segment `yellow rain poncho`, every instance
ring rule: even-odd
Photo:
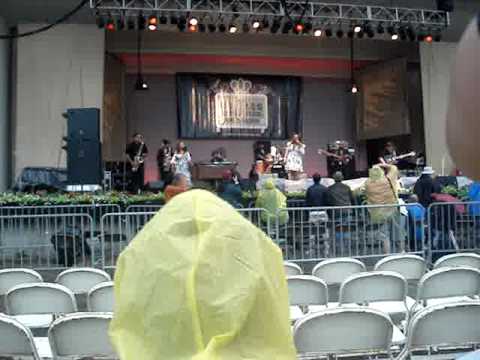
[[[398,170],[396,166],[391,165],[388,169],[387,175],[385,175],[384,171],[381,167],[377,166],[372,167],[369,171],[369,179],[366,181],[365,186],[367,201],[368,205],[389,205],[398,203]],[[398,208],[389,206],[385,207],[370,208],[369,210],[372,222],[379,223],[386,221],[398,212]]]
[[[288,222],[289,218],[287,211],[281,211],[281,209],[286,209],[287,205],[286,196],[279,190],[275,186],[274,179],[269,179],[264,182],[262,189],[259,192],[258,196],[255,203],[256,208],[264,209],[265,211],[261,212],[261,218],[263,222],[267,223],[274,224],[278,216],[279,224],[284,225]]]
[[[122,360],[247,360],[292,360],[296,357],[290,328],[288,296],[281,251],[268,237],[225,202],[209,192],[195,190],[177,196],[158,213],[138,234],[132,242],[120,256],[115,277],[115,311],[110,330],[112,341]]]

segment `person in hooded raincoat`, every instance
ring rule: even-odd
[[[207,191],[193,190],[175,197],[142,229],[120,256],[114,281],[115,301],[114,317],[110,329],[112,342],[121,360],[295,360],[296,356],[290,326],[287,286],[281,251],[266,235],[225,202]]]
[[[287,202],[286,197],[280,190],[276,188],[275,183],[273,179],[268,179],[263,183],[262,188],[259,192],[255,204],[255,208],[264,209],[261,213],[261,218],[263,222],[273,225],[278,217],[279,225],[285,225],[289,219],[288,211],[281,211],[287,208]]]

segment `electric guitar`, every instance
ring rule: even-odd
[[[351,155],[347,154],[339,155],[322,149],[318,149],[318,154],[328,156],[328,157],[332,157],[346,164],[350,162],[352,159]]]
[[[396,156],[387,156],[383,157],[383,160],[388,164],[394,164],[400,160],[416,156],[416,152],[412,152],[414,151],[411,152]]]
[[[137,172],[142,164],[143,164],[145,160],[143,154],[142,156],[144,145],[144,143],[142,142],[132,164],[132,169],[131,167],[132,172]]]

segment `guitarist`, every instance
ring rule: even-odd
[[[397,152],[395,144],[393,142],[389,141],[385,145],[384,149],[381,154],[381,155],[378,160],[381,164],[385,164],[396,165],[397,163],[396,156],[397,158]]]
[[[127,164],[129,171],[131,179],[131,189],[133,193],[139,193],[142,191],[144,183],[144,160],[148,153],[148,149],[144,141],[143,135],[139,133],[135,133],[132,137],[132,141],[127,145],[126,150]]]

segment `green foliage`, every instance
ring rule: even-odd
[[[461,200],[463,199],[467,199],[468,197],[468,186],[466,186],[459,188],[453,185],[447,185],[442,188],[442,193],[448,194],[456,197]]]

